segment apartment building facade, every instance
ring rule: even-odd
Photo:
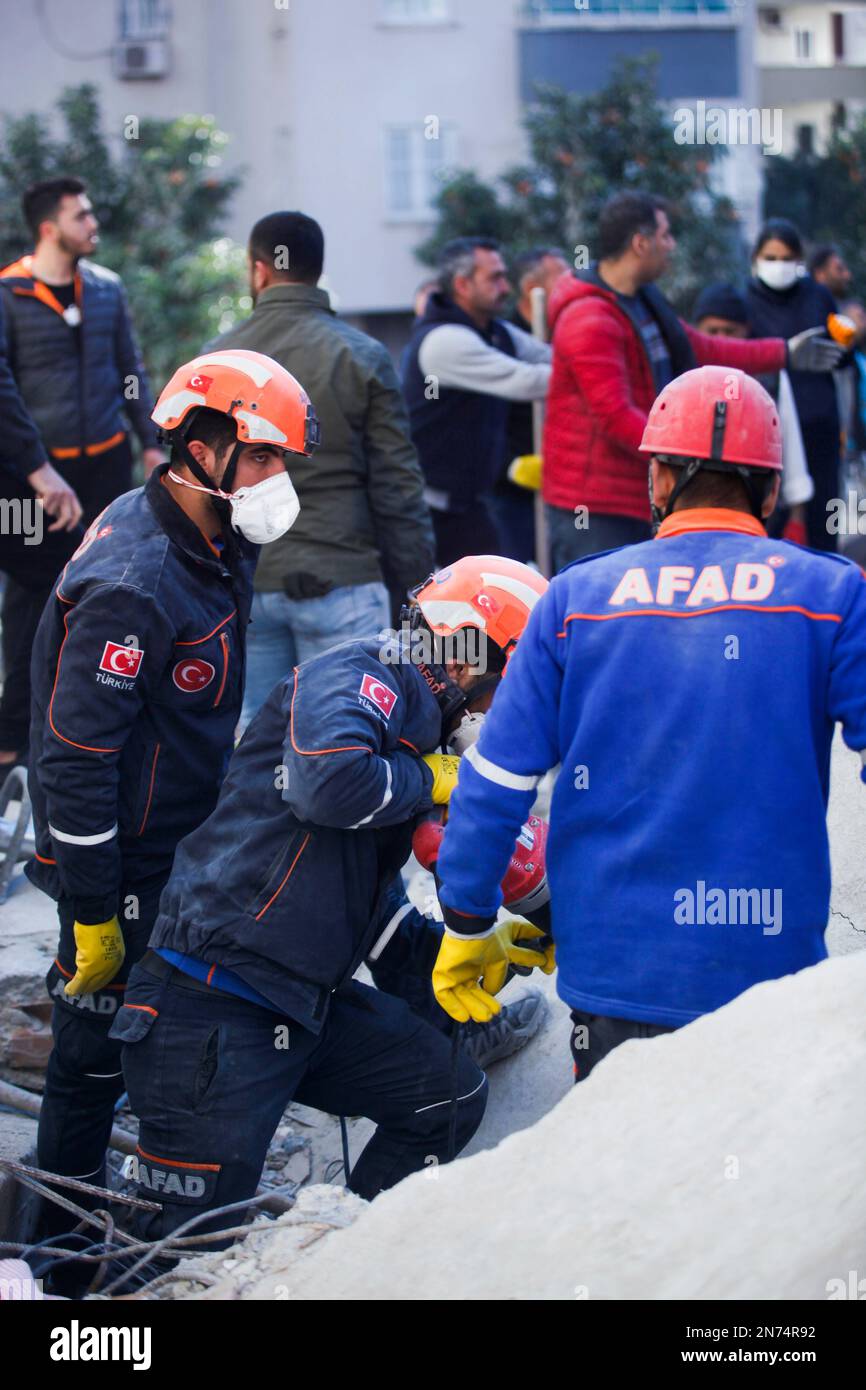
[[[108,137],[121,149],[128,115],[169,117],[189,112],[210,113],[229,137],[224,163],[245,173],[227,231],[242,243],[255,218],[278,207],[301,207],[322,221],[327,237],[327,284],[339,309],[388,336],[389,319],[403,320],[423,271],[413,252],[432,227],[434,198],[446,175],[460,166],[489,179],[527,154],[520,114],[541,80],[583,93],[599,86],[619,56],[654,51],[659,57],[659,93],[673,111],[688,105],[783,106],[786,151],[825,139],[829,122],[861,107],[866,93],[866,4],[813,1],[764,9],[751,0],[255,0],[94,0],[71,8],[65,0],[42,0],[31,6],[0,0],[5,40],[0,57],[0,111],[49,111],[64,86],[88,81],[99,91]],[[733,145],[717,169],[718,184],[737,204],[748,236],[757,221],[761,187],[761,145]]]
[[[866,4],[841,3],[837,0],[811,0],[810,4],[780,0],[772,6],[758,5],[755,38],[755,50],[761,104],[784,110],[784,150],[785,154],[821,152],[835,124],[844,125],[866,109]]]

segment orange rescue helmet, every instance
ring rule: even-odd
[[[230,416],[234,420],[239,444],[267,443],[296,454],[309,456],[320,441],[319,424],[309,397],[295,377],[277,362],[264,354],[243,349],[206,352],[178,368],[160,394],[151,417],[168,436],[181,429],[196,409],[205,408]]]
[[[465,556],[436,572],[411,592],[428,626],[438,637],[452,637],[462,628],[475,627],[482,631],[503,653],[507,659],[525,628],[534,607],[549,586],[548,580],[529,566],[509,558],[495,555]]]

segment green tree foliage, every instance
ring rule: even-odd
[[[711,163],[722,154],[721,146],[677,144],[670,112],[656,99],[655,57],[622,60],[604,87],[586,97],[541,84],[525,120],[530,149],[529,163],[506,170],[489,186],[471,172],[461,171],[446,183],[437,199],[439,220],[433,235],[416,250],[423,263],[433,264],[443,243],[456,235],[489,235],[501,238],[510,255],[537,244],[558,244],[581,266],[583,246],[592,260],[599,210],[610,193],[626,189],[654,192],[668,198],[679,249],[663,287],[679,307],[686,311],[710,274],[713,279],[737,278],[745,267],[736,213],[731,201],[714,193],[711,184]]]
[[[20,214],[20,195],[30,182],[66,174],[83,178],[100,221],[100,242],[95,259],[122,275],[154,388],[158,390],[180,361],[196,354],[203,342],[228,325],[250,302],[244,298],[243,250],[219,233],[228,207],[240,179],[223,171],[224,136],[210,117],[188,115],[173,120],[141,119],[136,126],[130,117],[112,140],[105,136],[95,88],[86,85],[66,89],[58,102],[59,124],[38,113],[4,120],[0,144],[0,260],[4,264],[33,248],[31,238]]]
[[[835,128],[824,155],[799,155],[792,158],[777,156],[768,160],[764,207],[766,216],[785,216],[794,221],[803,235],[812,243],[829,242],[839,245],[854,275],[855,287],[862,296],[866,292],[866,113],[849,127]]]

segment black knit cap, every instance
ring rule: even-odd
[[[707,286],[701,291],[693,310],[693,320],[697,322],[706,317],[715,317],[743,324],[748,323],[748,313],[744,297],[731,283],[719,283]]]

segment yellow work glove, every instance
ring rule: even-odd
[[[532,942],[547,935],[544,930],[521,918],[511,918],[498,924],[496,929],[506,947],[510,964],[539,968],[545,974],[552,974],[556,967],[554,942],[550,941],[543,947],[534,947]],[[522,943],[518,947],[515,943]]]
[[[122,966],[125,956],[125,947],[118,919],[116,915],[103,924],[87,925],[75,921],[74,932],[76,947],[76,974],[65,986],[65,993],[71,997],[93,993],[105,987],[116,975]]]
[[[462,1024],[471,1020],[482,1023],[489,1022],[500,1010],[501,1006],[494,997],[505,985],[510,964],[544,968],[547,974],[547,954],[514,943],[544,936],[544,932],[522,919],[512,918],[500,923],[486,936],[460,937],[445,931],[431,977],[436,1000],[449,1016]]]
[[[424,755],[423,760],[433,774],[434,780],[432,792],[433,802],[438,805],[447,805],[457,784],[460,758],[449,754],[433,753]]]
[[[510,481],[529,490],[537,491],[541,488],[543,459],[539,454],[529,454],[515,457],[511,462],[507,471],[507,475]]]

